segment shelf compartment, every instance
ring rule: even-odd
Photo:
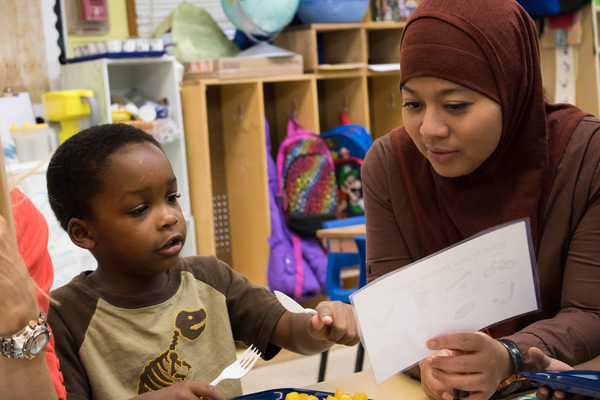
[[[326,132],[341,124],[340,117],[340,112],[344,109],[347,113],[351,123],[363,126],[370,132],[370,125],[367,84],[367,80],[366,76],[359,76],[357,77],[330,79],[318,79],[317,83],[320,125],[320,132]]]
[[[319,124],[316,80],[312,77],[308,77],[302,80],[279,82],[263,82],[265,116],[269,122],[272,153],[274,159],[276,159],[277,152],[280,145],[287,136],[287,125],[289,117],[294,113],[297,117],[304,129],[317,133],[319,133]]]
[[[374,76],[368,77],[369,95],[370,119],[371,123],[371,134],[374,140],[388,133],[393,129],[403,125],[402,112],[402,99],[399,87],[399,78],[398,74],[390,75]]]
[[[399,58],[400,46],[403,29],[391,29],[381,29],[367,30],[368,44],[368,64],[384,64],[399,63]]]
[[[262,81],[217,85],[206,85],[200,81],[194,85],[184,85],[182,91],[186,129],[186,142],[189,147],[188,158],[188,168],[192,182],[192,206],[196,220],[196,232],[199,254],[206,255],[215,255],[258,285],[266,286],[266,267],[269,255],[270,217],[267,174],[263,94]]]
[[[349,26],[341,27],[334,29],[321,29],[316,25],[286,30],[280,34],[273,44],[277,46],[290,50],[303,56],[305,71],[316,71],[320,64],[360,64],[366,66],[367,61],[366,46],[366,31],[362,28],[349,23]]]

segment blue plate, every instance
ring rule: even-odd
[[[70,64],[93,60],[104,58],[110,58],[114,59],[129,58],[152,57],[160,57],[166,54],[166,51],[148,51],[142,52],[137,51],[133,52],[106,53],[92,55],[76,58],[67,59],[65,63]]]
[[[530,380],[535,387],[547,387],[556,390],[561,390],[566,392],[579,394],[595,398],[600,398],[600,372],[596,371],[574,370],[569,371],[528,371],[520,373],[521,377]]]
[[[283,388],[281,389],[277,389],[254,393],[237,397],[231,400],[285,400],[286,395],[293,392],[304,393],[317,397],[321,400],[326,400],[327,396],[334,396],[334,393],[328,392],[317,391],[304,389],[290,388]]]

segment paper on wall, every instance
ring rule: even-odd
[[[474,332],[516,316],[533,312],[539,309],[538,275],[529,230],[529,219],[522,219],[491,229],[417,262],[383,276],[351,295],[351,300],[361,333],[362,342],[368,352],[375,377],[378,384],[397,373],[405,370],[434,353],[426,347],[427,339],[441,335],[462,332]]]

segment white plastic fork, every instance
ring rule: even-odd
[[[210,383],[211,386],[215,386],[223,380],[228,379],[237,379],[241,378],[247,374],[261,356],[261,352],[256,348],[252,345],[233,363],[223,370],[223,371],[214,381]]]

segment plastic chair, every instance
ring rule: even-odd
[[[359,253],[332,253],[330,249],[330,244],[329,240],[327,241],[328,255],[328,263],[326,281],[327,296],[333,301],[338,301],[350,303],[349,296],[358,289],[366,284],[366,269],[365,256],[366,240],[365,236],[359,236],[355,238]],[[345,289],[342,286],[341,269],[359,265],[359,288]],[[323,223],[323,228],[327,229],[344,227],[365,224],[367,219],[363,216],[355,217],[329,221]],[[328,351],[321,353],[321,358],[318,378],[318,382],[324,381],[328,355]],[[364,347],[359,342],[357,353],[357,357],[355,367],[355,372],[362,371],[364,356]]]
[[[357,290],[355,288],[349,289],[343,289],[340,275],[341,269],[361,264],[361,257],[359,253],[332,253],[330,250],[330,240],[327,241],[328,257],[328,261],[326,281],[326,288],[328,297],[333,301],[339,301],[349,303],[349,296]],[[327,229],[344,227],[356,225],[361,225],[366,223],[366,218],[362,216],[348,218],[323,222],[323,228]],[[366,275],[365,280],[366,283]]]

